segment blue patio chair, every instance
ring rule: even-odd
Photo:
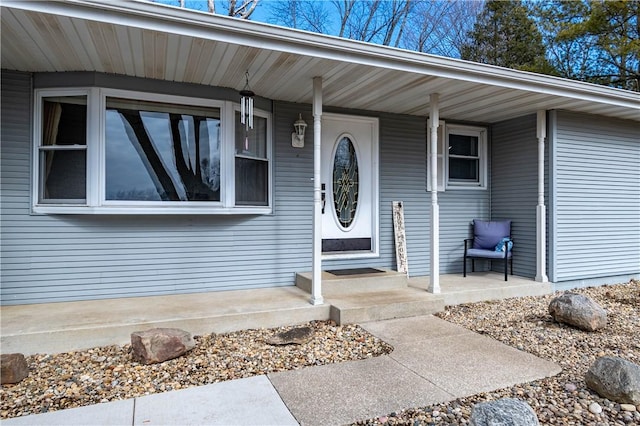
[[[511,220],[497,221],[487,221],[475,219],[472,221],[473,231],[473,238],[464,240],[464,257],[463,276],[466,277],[467,271],[467,258],[471,259],[472,263],[472,272],[475,272],[475,259],[504,260],[504,271],[505,281],[507,281],[508,262],[511,262],[511,275],[513,275],[513,256],[512,252],[513,242],[511,238]]]

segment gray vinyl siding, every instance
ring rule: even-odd
[[[31,214],[30,182],[31,178],[31,74],[2,71],[2,171],[1,300],[3,305],[245,289],[293,285],[295,272],[311,271],[313,132],[308,132],[304,149],[291,148],[292,124],[301,111],[311,125],[310,106],[278,102],[266,104],[274,113],[273,181],[273,215],[35,215]],[[410,272],[412,276],[429,275],[429,195],[425,190],[426,127],[424,118],[348,111],[341,112],[379,117],[380,123],[380,257],[366,259],[324,261],[324,269],[365,266],[395,267],[391,201],[404,200]],[[450,191],[440,194],[441,214],[441,272],[445,273],[461,271],[462,241],[467,235],[469,220],[488,215],[488,191]],[[139,87],[160,93],[181,93],[182,85],[146,80],[139,85],[130,78],[109,78],[99,75],[100,84],[113,82],[115,87]],[[39,85],[46,85],[46,79],[38,76]],[[190,94],[194,87],[183,86]]]
[[[426,120],[413,117],[400,117],[382,115],[380,120],[381,130],[380,167],[380,217],[383,242],[383,247],[391,258],[395,269],[395,250],[393,240],[393,227],[391,213],[391,203],[396,200],[403,201],[405,218],[409,272],[411,276],[424,276],[430,273],[430,215],[431,195],[426,190],[426,130]],[[438,193],[440,210],[440,273],[445,274],[462,272],[463,240],[468,237],[470,221],[475,217],[482,217],[488,215],[489,199],[488,191],[478,191],[459,189],[454,189]]]
[[[490,219],[490,200],[491,192],[489,183],[486,189],[471,189],[459,187],[449,188],[442,192],[438,192],[438,200],[440,215],[439,221],[440,225],[440,274],[462,274],[463,268],[464,240],[472,236],[471,222],[475,219]],[[477,123],[457,123],[452,119],[445,118],[446,125],[455,124],[467,124],[481,127],[484,125]],[[487,178],[490,183],[492,171],[490,156],[487,160]],[[483,261],[476,261],[476,271],[484,270]],[[427,193],[427,212],[429,212],[430,202],[430,193]],[[487,152],[491,152],[491,138],[489,134],[488,140],[489,148]],[[426,239],[430,239],[428,233]]]
[[[30,215],[31,92],[29,75],[2,71],[2,236],[1,257],[2,304],[15,304],[168,294],[292,285],[295,271],[308,269],[310,253],[311,218],[309,214],[311,195],[305,198],[304,193],[308,186],[300,183],[305,176],[299,171],[305,164],[296,162],[296,152],[281,148],[290,143],[290,131],[287,138],[275,140],[274,171],[275,191],[273,215],[210,216],[190,215],[145,216],[127,215]]]
[[[364,111],[356,111],[360,114],[379,117],[380,127],[379,169],[380,191],[380,257],[376,259],[369,259],[330,261],[323,262],[323,269],[377,266],[396,268],[392,215],[392,201],[403,201],[409,270],[409,275],[413,277],[430,275],[430,216],[431,195],[426,190],[426,130],[426,119],[414,117],[372,113]],[[469,237],[471,219],[489,217],[489,191],[483,191],[455,188],[438,193],[440,210],[440,274],[462,273],[463,261],[464,239]],[[329,110],[333,112],[353,113],[353,112]],[[291,115],[290,122],[295,121],[295,115]],[[291,124],[286,130],[291,131]]]
[[[444,192],[439,192],[440,218],[440,274],[462,273],[463,267],[464,239],[471,237],[472,233],[471,223],[473,219],[489,219],[490,209],[489,190],[455,189],[448,189]],[[476,271],[482,270],[482,261],[477,261],[476,266]]]
[[[553,185],[555,216],[556,221],[553,236],[555,248],[554,268],[551,279],[556,282],[591,279],[601,277],[640,274],[640,126],[635,122],[600,118],[596,116],[557,111],[555,115],[556,128],[554,134],[553,146],[555,170]]]
[[[515,275],[532,278],[536,276],[536,211],[538,191],[538,153],[535,114],[498,123],[492,126],[492,142],[491,157],[492,161],[491,190],[491,219],[496,220],[512,219],[512,236],[514,240],[514,255],[513,266]],[[500,265],[494,265],[494,270],[502,270]]]
[[[6,270],[11,269],[26,271],[29,267],[30,261],[30,248],[20,245],[21,238],[20,233],[15,231],[16,223],[28,216],[29,210],[30,178],[30,143],[31,79],[30,74],[3,71],[1,76],[0,135],[0,206],[2,213],[0,224],[0,279],[1,289],[0,293],[4,298],[8,278]],[[19,251],[12,250],[12,245]]]

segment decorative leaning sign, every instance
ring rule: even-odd
[[[403,202],[401,201],[392,201],[393,211],[393,216],[394,232],[396,256],[397,270],[408,275],[408,258],[406,246],[405,227],[404,223]]]

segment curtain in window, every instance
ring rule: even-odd
[[[58,134],[58,129],[62,113],[62,108],[60,102],[54,102],[44,101],[43,110],[43,135],[42,146],[52,146],[56,145]],[[55,151],[50,151],[46,157],[46,161],[43,182],[47,182],[51,172]],[[47,185],[44,185],[44,197],[49,199],[49,190]]]

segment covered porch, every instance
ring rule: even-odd
[[[154,206],[111,208],[105,193],[107,175],[83,175],[90,195],[78,205],[39,205],[26,170],[37,170],[37,164],[17,163],[43,147],[30,143],[29,104],[24,102],[23,125],[15,139],[15,169],[21,184],[11,196],[22,201],[10,204],[12,222],[6,220],[6,246],[18,246],[6,271],[12,282],[3,288],[3,296],[11,303],[87,298],[174,293],[261,286],[266,282],[286,286],[294,271],[314,270],[311,304],[323,305],[322,270],[345,266],[343,259],[323,259],[321,218],[324,207],[321,174],[321,147],[329,113],[372,118],[380,144],[370,149],[372,184],[371,211],[369,258],[348,259],[352,268],[378,264],[393,268],[391,216],[383,210],[393,200],[402,200],[407,208],[412,275],[427,275],[431,295],[446,294],[446,274],[455,271],[467,223],[475,217],[512,219],[522,230],[516,237],[517,257],[528,261],[515,272],[547,282],[546,255],[545,149],[548,111],[565,110],[620,119],[637,117],[637,100],[629,94],[566,80],[324,36],[142,2],[110,4],[92,1],[56,3],[4,2],[2,12],[3,37],[2,68],[30,75],[16,76],[29,96],[16,92],[14,103],[32,96],[34,90],[90,88],[93,94],[104,90],[138,100],[141,90],[157,99],[180,95],[188,102],[208,96],[225,103],[230,129],[239,92],[248,82],[273,123],[272,145],[261,160],[266,172],[268,198],[260,209],[235,209],[234,132],[228,129],[226,198],[216,201],[223,206],[214,216],[208,207],[194,210],[187,202],[173,210]],[[459,127],[465,122],[492,133],[492,140],[473,144],[476,154],[464,163],[482,162],[484,173],[450,191],[438,189],[440,175],[444,176],[444,151],[437,150],[444,132],[441,121]],[[189,246],[191,239],[206,235],[202,249],[188,255],[198,271],[187,277],[183,272],[184,258],[167,248],[164,232],[175,228],[177,246]],[[303,117],[310,123],[307,138],[291,139],[292,124]],[[32,228],[35,221],[53,231],[45,243],[34,233],[7,231]],[[77,243],[62,225],[79,232],[88,260],[75,255]],[[96,124],[106,112],[98,103],[92,103]],[[141,281],[146,276],[148,284],[132,291],[128,284]],[[29,214],[35,207],[53,214],[41,217]],[[102,146],[97,146],[91,164],[99,164]],[[238,276],[238,266],[251,272],[251,279]],[[63,261],[51,262],[48,255],[55,251]],[[259,261],[241,254],[254,249]],[[203,214],[203,218],[181,220],[189,214]],[[113,256],[115,262],[105,266],[104,257]],[[155,214],[153,221],[134,216]],[[126,275],[120,272],[122,262],[128,266]]]
[[[375,288],[366,292],[356,286],[351,289],[327,294],[324,305],[312,305],[308,303],[309,293],[299,287],[292,286],[246,290],[70,302],[9,306],[2,307],[1,345],[5,353],[18,352],[26,354],[63,352],[99,346],[129,343],[131,332],[154,327],[175,327],[185,329],[194,335],[229,332],[242,329],[279,327],[312,321],[334,319],[337,310],[343,309],[343,319],[356,319],[357,323],[391,318],[430,314],[442,311],[446,305],[450,305],[523,296],[548,294],[552,292],[551,285],[512,275],[506,283],[500,273],[483,272],[464,278],[459,274],[441,275],[440,280],[441,294],[432,294],[424,291],[429,285],[428,278],[414,278],[394,283],[395,289],[377,287],[376,278],[365,278],[363,285]]]

